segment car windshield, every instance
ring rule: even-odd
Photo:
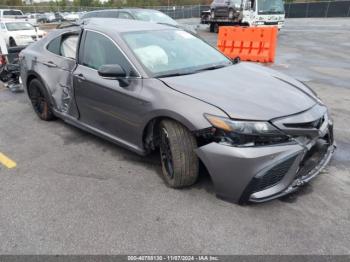
[[[153,10],[138,10],[133,14],[136,16],[137,20],[147,21],[148,22],[161,23],[173,25],[177,25],[177,22],[168,16],[161,12]]]
[[[10,23],[6,23],[7,30],[10,31],[29,30],[35,30],[35,29],[30,23],[20,22],[12,22]]]
[[[283,14],[284,12],[284,5],[282,0],[259,0],[258,3],[258,13],[261,14]]]
[[[17,10],[5,10],[4,12],[3,10],[3,15],[6,16],[22,16],[23,14],[21,11]]]
[[[130,32],[123,34],[123,38],[137,58],[148,71],[155,77],[162,77],[176,75],[192,74],[202,70],[208,70],[226,66],[232,64],[228,58],[205,42],[189,33],[182,30],[159,30],[157,31],[152,31]]]

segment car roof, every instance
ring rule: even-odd
[[[83,27],[87,29],[96,30],[96,29],[102,32],[107,32],[105,33],[112,32],[110,33],[116,32],[123,33],[121,32],[144,31],[155,30],[174,29],[174,27],[161,24],[154,23],[128,19],[103,18],[90,18],[85,22]]]

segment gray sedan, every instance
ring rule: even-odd
[[[42,120],[52,120],[58,117],[69,123],[143,155],[159,149],[164,180],[169,187],[180,188],[194,184],[198,178],[200,161],[206,167],[212,179],[217,196],[235,203],[262,202],[290,193],[316,176],[329,161],[334,150],[333,125],[327,108],[312,90],[299,81],[257,64],[232,61],[200,39],[182,30],[164,25],[128,20],[104,19],[91,19],[87,24],[60,29],[51,33],[44,39],[26,48],[20,55],[21,78],[35,111]]]

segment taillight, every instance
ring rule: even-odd
[[[4,55],[0,55],[0,65],[5,65],[6,63],[6,59]]]

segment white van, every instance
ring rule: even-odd
[[[9,19],[7,18],[14,19],[24,19],[25,17],[22,11],[21,10],[13,9],[0,9],[0,19]]]

